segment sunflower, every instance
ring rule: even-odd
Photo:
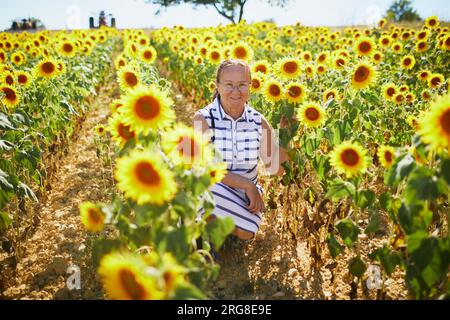
[[[124,91],[130,90],[140,85],[141,81],[139,73],[132,67],[130,66],[125,66],[118,71],[118,80],[120,88]]]
[[[8,86],[14,86],[16,81],[16,78],[13,72],[9,71],[2,76],[2,83]]]
[[[450,34],[446,34],[448,35],[444,36],[443,40],[441,41],[443,41],[442,48],[448,51],[450,51]]]
[[[100,124],[99,124],[97,125],[96,125],[94,129],[96,133],[100,136],[104,135],[106,130],[104,125]]]
[[[405,100],[405,97],[402,93],[398,92],[400,93],[396,93],[393,97],[392,101],[396,104],[398,105],[402,104]]]
[[[430,100],[432,95],[431,94],[430,90],[426,89],[425,89],[421,92],[421,96],[423,100],[428,101]]]
[[[7,57],[5,51],[1,49],[0,50],[0,62],[6,62]]]
[[[310,51],[304,51],[301,55],[301,59],[306,62],[311,62],[312,60],[312,55]]]
[[[182,124],[178,124],[175,129],[164,133],[161,140],[161,145],[164,152],[177,164],[183,164],[187,169],[195,165],[204,166],[213,161],[213,155],[212,151],[208,145],[209,139],[205,139],[203,135],[192,128],[189,128]]]
[[[323,51],[319,53],[316,58],[316,63],[319,64],[327,64],[329,59],[329,53],[325,51]]]
[[[231,58],[246,61],[251,61],[253,57],[253,51],[249,45],[244,42],[238,42],[237,44],[233,45],[230,49]]]
[[[297,78],[301,71],[300,66],[300,62],[298,59],[289,57],[285,57],[277,61],[275,65],[275,70],[280,77],[285,80],[296,78]]]
[[[128,253],[113,252],[106,255],[102,258],[98,271],[106,291],[111,299],[120,300],[157,300],[162,298],[163,294],[158,288],[156,284],[156,279],[150,275],[148,271],[150,267],[142,257]]]
[[[413,68],[416,62],[414,56],[410,55],[405,55],[401,60],[401,67],[404,69],[409,70]]]
[[[444,76],[442,74],[434,73],[432,74],[431,74],[428,80],[428,84],[430,88],[437,88],[443,84],[445,80]]]
[[[368,37],[360,37],[355,43],[354,47],[354,51],[359,55],[357,56],[370,56],[376,48],[376,45],[373,39]]]
[[[28,72],[22,71],[21,71],[17,73],[17,81],[19,85],[23,87],[27,87],[31,84],[32,80],[31,76]]]
[[[395,157],[395,151],[393,147],[389,146],[381,146],[378,150],[377,155],[382,166],[386,168],[390,168],[392,165],[394,161]]]
[[[362,89],[366,88],[372,84],[375,80],[376,76],[376,72],[370,64],[366,63],[362,62],[364,63],[359,63],[354,70],[352,76],[352,80],[351,78],[353,88],[358,89]]]
[[[325,103],[332,99],[336,100],[338,97],[338,93],[336,89],[327,89],[323,94],[323,102],[325,102]]]
[[[335,147],[333,151],[330,154],[330,164],[336,169],[338,173],[345,174],[347,178],[350,178],[366,171],[370,160],[365,151],[359,143],[346,141],[339,145]]]
[[[157,55],[157,54],[156,50],[152,47],[151,46],[140,50],[140,57],[141,61],[151,64],[152,64],[156,61]]]
[[[71,41],[65,40],[67,41],[62,41],[59,46],[59,53],[63,56],[70,58],[75,56],[76,54],[76,44]]]
[[[120,99],[116,99],[112,101],[110,105],[110,109],[112,113],[116,113],[119,109],[120,108],[123,106],[123,101]]]
[[[279,81],[272,78],[273,79],[267,79],[264,86],[263,92],[266,100],[273,103],[280,101],[283,97],[283,90],[282,85]]]
[[[117,113],[109,119],[108,124],[108,130],[110,133],[113,141],[114,141],[120,146],[124,146],[126,143],[128,141],[136,136],[135,131],[131,130],[130,126],[124,123],[123,120],[122,115],[121,115]]]
[[[252,73],[259,73],[257,72],[267,75],[270,71],[270,65],[268,61],[266,60],[260,60],[256,61],[252,64],[251,69]]]
[[[429,16],[425,21],[425,26],[426,26],[431,29],[434,29],[438,27],[439,25],[439,21],[437,17],[435,16]]]
[[[215,48],[213,49],[208,50],[207,55],[208,59],[214,64],[219,64],[222,60],[222,54],[220,50]]]
[[[57,62],[53,59],[45,59],[40,61],[36,67],[36,72],[37,76],[42,77],[48,79],[52,78],[58,75]]]
[[[80,214],[81,220],[86,229],[91,232],[96,233],[101,232],[104,228],[105,216],[101,210],[98,206],[90,202],[85,202],[80,205]]]
[[[428,45],[427,41],[418,41],[415,46],[415,50],[420,53],[423,53],[427,51],[428,49]]]
[[[392,46],[392,51],[396,53],[399,53],[403,51],[403,45],[399,42],[395,42]]]
[[[297,116],[304,125],[311,128],[315,128],[320,126],[325,121],[326,117],[325,111],[321,107],[319,104],[312,102],[305,102],[302,106],[298,111]]]
[[[221,182],[228,172],[227,167],[227,163],[225,162],[218,162],[208,167],[208,174],[211,180],[211,185]]]
[[[387,20],[384,18],[382,19],[378,22],[378,26],[380,29],[384,28],[387,23]]]
[[[418,79],[420,79],[422,81],[427,81],[429,78],[431,74],[431,72],[427,70],[421,70],[418,74]]]
[[[208,90],[212,93],[214,93],[216,89],[216,85],[215,81],[210,81],[208,84]]]
[[[116,70],[118,70],[127,65],[127,60],[124,55],[119,55],[114,61],[115,66]]]
[[[286,98],[289,103],[296,104],[300,103],[305,99],[306,95],[306,90],[305,86],[298,82],[289,82],[285,87],[286,90],[285,93]]]
[[[264,82],[264,78],[262,77],[260,73],[257,73],[252,76],[250,91],[255,93],[259,92],[262,90]]]
[[[436,100],[431,103],[430,110],[423,115],[419,121],[419,125],[421,129],[419,133],[425,143],[430,144],[433,149],[447,148],[450,154],[450,95],[448,92],[446,95],[438,97]]]
[[[118,182],[116,187],[124,193],[126,197],[131,199],[139,205],[148,204],[154,204],[161,205],[173,199],[177,190],[177,185],[174,179],[173,172],[167,168],[162,158],[158,154],[153,151],[147,150],[142,151],[138,150],[133,150],[129,155],[118,159],[116,164],[115,177]]]
[[[347,59],[345,57],[341,56],[338,56],[333,59],[333,67],[336,69],[343,69],[347,63]]]
[[[20,66],[26,62],[26,60],[25,56],[22,52],[18,51],[18,52],[13,53],[10,58],[13,63],[17,66]]]
[[[2,102],[8,107],[13,107],[17,105],[20,101],[20,97],[17,92],[15,88],[11,86],[0,86],[0,94],[3,94]]]
[[[148,86],[139,86],[129,91],[127,95],[123,99],[124,106],[120,109],[123,115],[123,119],[126,124],[130,126],[133,131],[140,132],[147,134],[152,130],[162,129],[171,123],[175,117],[174,112],[172,108],[173,102],[166,92],[161,90],[155,85]]]
[[[389,46],[390,45],[392,41],[391,37],[387,35],[384,35],[379,38],[378,43],[379,45],[385,48]]]

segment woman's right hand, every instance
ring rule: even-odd
[[[259,212],[264,212],[265,210],[264,202],[258,189],[257,189],[255,184],[250,181],[249,182],[246,186],[245,191],[248,198],[249,199],[249,203],[248,208],[251,213],[255,214]]]

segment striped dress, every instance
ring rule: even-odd
[[[227,163],[227,167],[228,171],[242,176],[250,180],[254,183],[261,194],[263,190],[258,184],[258,161],[260,153],[260,146],[262,134],[262,115],[247,104],[241,117],[235,120],[225,113],[217,97],[211,104],[198,111],[205,119],[209,126],[213,142],[223,161]],[[238,228],[249,232],[256,233],[259,228],[261,221],[261,213],[252,214],[247,208],[249,201],[244,190],[233,188],[222,183],[217,183],[210,187],[216,205],[211,214],[217,217],[231,217]],[[203,214],[205,210],[201,207],[198,214]],[[214,130],[212,130],[212,117],[214,117]]]

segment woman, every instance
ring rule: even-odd
[[[262,160],[267,171],[271,174],[283,175],[284,171],[281,164],[288,159],[286,150],[275,143],[272,129],[265,118],[257,111],[247,104],[251,82],[251,74],[249,66],[245,62],[238,60],[226,60],[219,66],[216,77],[216,92],[212,103],[194,114],[194,128],[201,128],[202,132],[210,131],[211,140],[227,165],[228,172],[222,181],[214,185],[210,189],[214,197],[215,207],[211,214],[216,217],[232,217],[236,227],[233,234],[243,240],[248,240],[254,237],[261,223],[262,213],[265,209],[262,194],[262,188],[257,184],[258,166],[258,157]],[[286,127],[286,120],[282,119],[281,127]],[[202,208],[199,213],[205,213]]]

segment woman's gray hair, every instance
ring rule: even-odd
[[[232,66],[242,66],[247,72],[250,80],[251,82],[251,72],[250,67],[245,61],[237,59],[228,59],[223,61],[220,65],[217,70],[216,77],[216,88],[213,96],[213,100],[215,100],[219,95],[219,91],[218,93],[217,87],[220,81],[220,78],[225,68]]]

